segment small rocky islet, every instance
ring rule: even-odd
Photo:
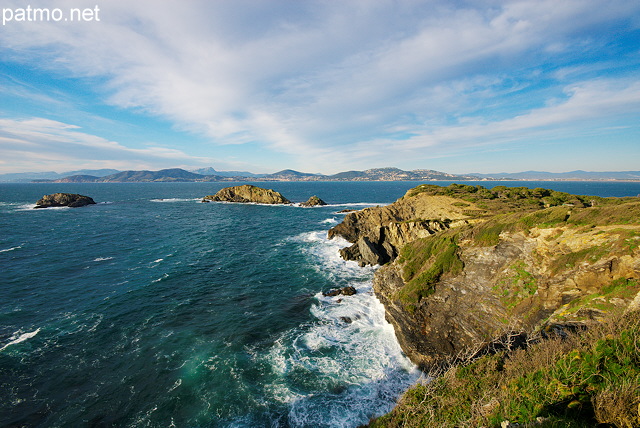
[[[267,204],[292,204],[292,202],[280,193],[271,189],[267,189],[252,185],[243,185],[224,188],[213,195],[207,195],[202,199],[202,203],[215,202],[248,203]],[[311,207],[328,205],[322,199],[314,195],[305,202],[298,204],[303,207]]]
[[[91,197],[79,194],[63,193],[55,193],[53,194],[45,195],[40,199],[36,203],[35,209],[54,207],[68,207],[75,208],[95,204],[96,203]]]

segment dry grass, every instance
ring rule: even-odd
[[[640,312],[613,317],[602,323],[593,325],[588,329],[568,334],[564,331],[542,340],[542,332],[537,343],[533,343],[525,349],[505,351],[454,365],[438,373],[435,380],[425,385],[418,385],[410,389],[391,413],[371,422],[370,427],[498,427],[503,420],[519,423],[523,426],[558,427],[591,427],[600,423],[622,428],[640,426]]]

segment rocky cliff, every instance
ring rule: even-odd
[[[46,195],[36,202],[36,206],[33,208],[62,207],[66,206],[69,207],[80,207],[96,203],[91,197],[77,194],[61,193],[56,193],[54,194]]]
[[[347,215],[344,222],[330,231],[330,236],[340,235],[355,244],[341,252],[343,257],[365,263],[385,264],[375,274],[374,291],[385,307],[403,350],[418,365],[427,367],[462,353],[474,352],[513,332],[526,333],[559,325],[577,324],[627,307],[640,292],[640,198],[611,199],[576,196],[541,189],[507,188],[501,186],[490,191],[481,187],[454,186],[449,188],[421,187],[410,191],[406,196],[390,206],[365,210]]]
[[[413,193],[409,191],[405,196],[389,206],[365,209],[347,214],[342,222],[329,230],[329,239],[339,235],[351,242],[351,246],[341,250],[341,254],[344,259],[358,261],[362,266],[369,265],[384,264],[396,258],[401,247],[410,242],[450,228],[468,224],[477,220],[472,216],[485,212],[473,203],[463,202],[448,195],[430,195],[426,193]]]
[[[218,201],[244,203],[280,204],[287,204],[292,203],[280,193],[270,189],[265,189],[251,185],[241,185],[222,189],[214,195],[208,195],[203,198],[202,202]]]

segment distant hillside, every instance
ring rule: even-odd
[[[377,168],[364,171],[350,171],[329,175],[306,173],[288,169],[271,174],[244,176],[237,175],[233,176],[228,175],[232,172],[219,172],[212,168],[207,168],[196,170],[207,174],[192,172],[177,168],[154,171],[124,171],[101,177],[89,174],[76,174],[52,180],[36,180],[40,181],[67,182],[198,182],[221,181],[369,181],[456,180],[462,181],[469,180],[478,180],[475,176],[457,175],[431,170],[422,170],[406,171],[396,168]]]
[[[376,168],[363,171],[351,171],[343,172],[326,177],[328,180],[345,181],[403,181],[426,180],[457,180],[461,181],[472,180],[477,180],[478,177],[470,175],[458,175],[432,170],[421,170],[406,171],[396,168],[388,167],[386,168]]]
[[[555,173],[532,171],[517,173],[476,174],[457,175],[439,171],[422,169],[407,171],[391,167],[370,169],[363,171],[352,170],[329,175],[307,173],[288,169],[269,174],[257,174],[239,171],[217,171],[212,168],[204,168],[192,171],[176,168],[157,171],[117,171],[108,175],[102,173],[115,170],[79,171],[63,177],[54,172],[44,173],[5,174],[0,176],[0,181],[17,181],[16,176],[20,181],[87,182],[204,182],[229,181],[241,182],[270,181],[436,181],[519,180],[620,180],[640,180],[640,171],[598,172],[575,171],[563,173]],[[25,179],[29,176],[34,178]]]
[[[58,173],[53,171],[47,172],[36,172],[14,173],[0,174],[0,182],[30,182],[36,180],[55,180],[71,176],[79,175],[101,177],[121,172],[119,170],[111,169],[102,169],[92,170],[84,169],[86,170],[67,171],[69,172]]]
[[[150,171],[146,170],[140,171],[124,171],[102,177],[98,177],[89,175],[75,175],[55,180],[53,182],[63,183],[74,182],[76,183],[81,182],[184,182],[207,181],[221,181],[225,179],[224,177],[211,175],[207,176],[190,172],[179,168],[167,169],[156,171]]]
[[[138,182],[161,181],[191,181],[202,180],[204,176],[199,174],[192,173],[182,169],[174,168],[176,169],[166,169],[158,171],[126,171],[104,177],[98,181],[105,182]]]
[[[317,174],[305,173],[289,169],[287,169],[271,174],[265,174],[262,178],[266,180],[281,181],[313,181],[321,179],[327,176]]]
[[[189,171],[191,172],[203,175],[215,175],[225,177],[261,177],[266,174],[256,174],[246,171],[218,171],[211,167],[206,168],[202,168]]]
[[[640,180],[640,171],[626,171],[594,172],[578,170],[570,172],[554,173],[539,171],[529,171],[514,173],[494,173],[488,174],[472,173],[474,175],[484,179],[507,180],[574,180],[578,181],[585,180]]]

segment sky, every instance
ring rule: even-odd
[[[107,168],[126,170],[208,167],[266,173],[287,169],[324,174],[381,167],[431,169],[453,173],[539,171],[562,172],[575,170],[602,171],[640,170],[640,2],[625,0],[232,0],[34,0],[30,2],[3,0],[0,33],[0,173],[58,171]]]

